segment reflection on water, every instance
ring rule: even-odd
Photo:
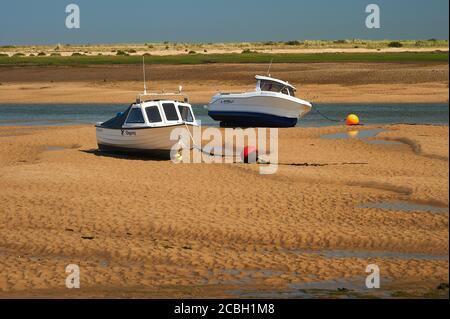
[[[401,145],[404,144],[398,141],[382,140],[381,140],[367,140],[365,141],[369,144],[378,145]]]
[[[335,133],[331,134],[322,135],[321,138],[326,139],[351,139],[355,138],[362,139],[366,139],[371,137],[375,137],[378,134],[387,130],[380,128],[376,128],[378,129],[358,130],[354,130],[346,132]]]
[[[403,143],[396,141],[383,140],[373,139],[368,139],[375,137],[382,132],[386,132],[387,130],[379,128],[380,129],[357,130],[353,130],[344,132],[322,135],[321,138],[326,139],[360,139],[369,144],[378,145],[402,145]]]
[[[428,204],[422,204],[405,201],[385,201],[387,202],[368,203],[362,204],[357,207],[364,208],[376,208],[386,210],[390,210],[410,212],[425,212],[441,214],[449,214],[449,208],[441,207]]]

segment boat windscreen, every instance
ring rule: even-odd
[[[157,123],[162,122],[162,120],[161,115],[157,106],[150,106],[145,108],[147,116],[147,117],[150,123]]]
[[[170,121],[178,121],[179,119],[177,112],[173,103],[163,103],[163,107],[166,117],[167,120]]]
[[[283,85],[275,82],[269,81],[261,81],[260,87],[262,92],[263,91],[275,92],[279,93],[284,87]]]
[[[192,122],[194,121],[193,116],[189,107],[181,105],[178,106],[183,122],[184,121],[188,122]]]
[[[119,113],[113,118],[101,124],[101,127],[105,128],[116,129],[121,129],[127,118],[129,112],[131,108],[131,106],[129,106],[125,112]]]
[[[295,90],[292,88],[288,86],[283,85],[279,83],[271,81],[261,81],[260,87],[261,91],[265,91],[272,92],[281,93],[286,95],[295,96]]]

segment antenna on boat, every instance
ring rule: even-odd
[[[146,78],[145,62],[145,56],[143,56],[143,73],[144,89],[144,95],[148,94],[147,93]]]
[[[271,75],[270,74],[271,67],[273,62],[273,58],[272,58],[268,68],[267,74],[270,78]]]

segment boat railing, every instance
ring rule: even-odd
[[[185,103],[189,103],[189,97],[188,95],[181,92],[170,92],[150,93],[145,92],[138,94],[138,95],[135,102],[140,103],[144,101],[144,99],[147,101],[161,100],[161,98],[171,97],[176,98],[178,97],[178,99],[174,99]],[[146,97],[150,97],[150,99],[146,99]]]

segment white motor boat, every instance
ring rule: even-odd
[[[172,130],[179,127],[184,127],[188,130],[192,130],[192,126],[198,126],[187,96],[183,95],[180,89],[180,93],[160,93],[148,94],[145,92],[139,95],[135,103],[131,104],[123,113],[118,113],[114,118],[102,123],[97,123],[96,128],[97,143],[100,150],[109,152],[144,153],[159,155],[169,155],[172,148],[178,141],[170,139]],[[178,99],[167,99],[168,96],[175,97],[184,97],[181,101]]]
[[[296,125],[299,119],[309,112],[312,107],[310,102],[295,97],[296,88],[287,82],[268,76],[262,76],[256,75],[257,82],[255,91],[242,93],[220,93],[214,96],[207,107],[209,116],[213,119],[221,122],[221,126],[226,127],[292,127]]]

